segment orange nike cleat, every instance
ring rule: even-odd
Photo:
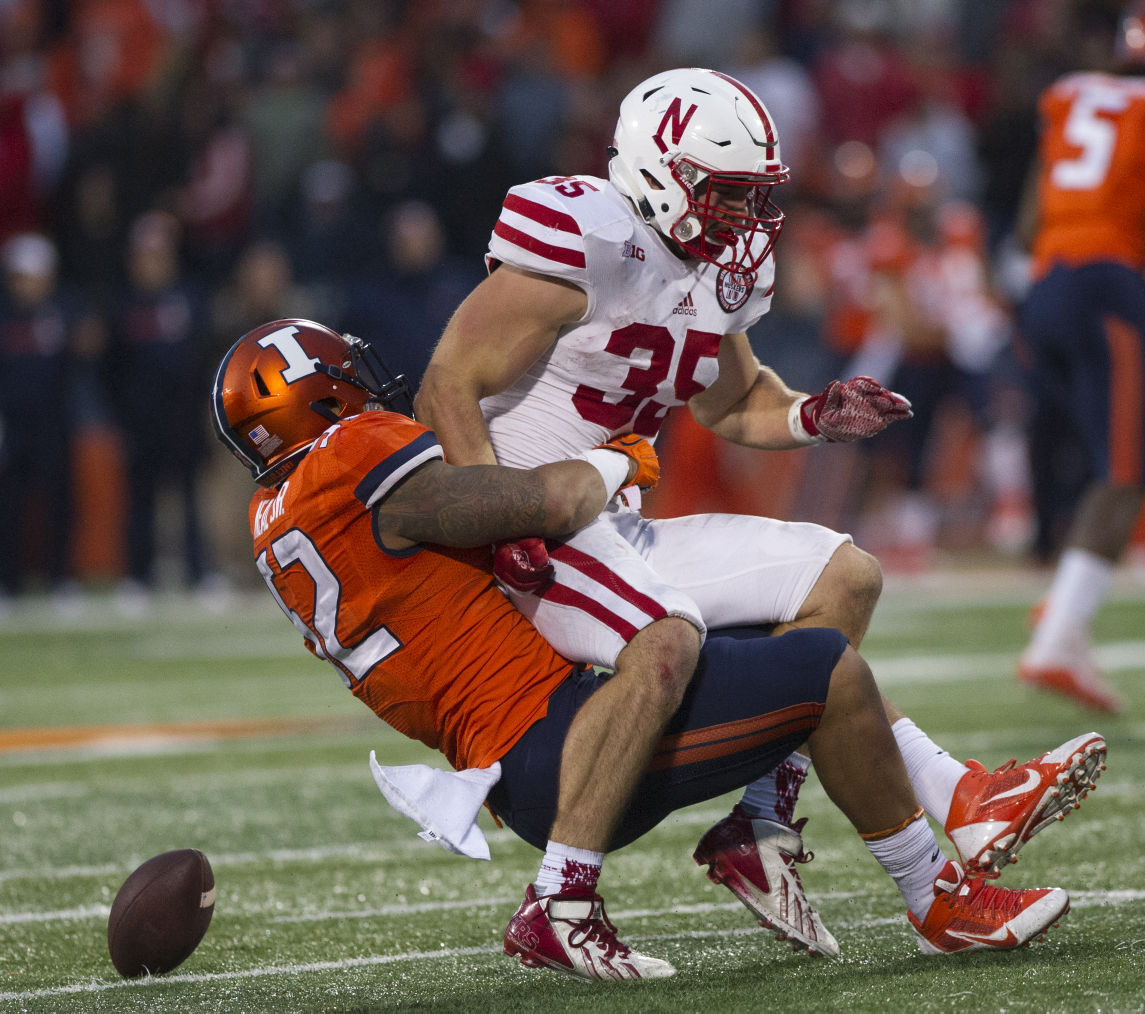
[[[1104,678],[1094,657],[1087,632],[1080,627],[1069,632],[1062,647],[1053,654],[1027,649],[1019,659],[1017,667],[1017,679],[1022,684],[1068,697],[1085,708],[1108,713],[1117,713],[1123,708],[1123,702]]]
[[[935,900],[923,921],[908,912],[908,918],[916,934],[920,951],[928,955],[948,954],[988,949],[1007,950],[1022,946],[1041,936],[1067,912],[1070,904],[1068,894],[1060,888],[1006,889],[989,884],[981,876],[968,876],[957,862],[948,861],[934,883]]]
[[[1097,711],[1114,714],[1122,710],[1123,704],[1120,698],[1105,681],[1096,666],[1085,664],[1058,664],[1039,666],[1023,661],[1018,665],[1018,679],[1020,683],[1036,688],[1059,694],[1072,699],[1084,707]]]
[[[1104,738],[1092,732],[1077,737],[1024,764],[1016,766],[1014,758],[991,773],[975,759],[966,762],[970,770],[958,781],[944,829],[968,871],[997,872],[1016,859],[1016,852],[1040,830],[1078,808],[1104,769],[1107,750]]]

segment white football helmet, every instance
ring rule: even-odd
[[[785,216],[771,200],[771,188],[790,179],[789,168],[781,162],[777,127],[760,99],[739,81],[719,72],[697,67],[665,71],[642,82],[623,99],[610,153],[610,182],[632,200],[645,220],[692,255],[752,277],[771,249]]]

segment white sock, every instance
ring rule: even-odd
[[[1042,664],[1059,660],[1079,631],[1087,636],[1091,624],[1112,583],[1114,564],[1105,558],[1082,549],[1072,548],[1063,552],[1046,599],[1044,612],[1036,627],[1025,658],[1034,664]]]
[[[958,781],[969,769],[934,742],[908,718],[901,718],[891,727],[906,767],[908,776],[919,803],[928,815],[944,826],[949,815],[950,803]]]
[[[603,853],[568,846],[549,840],[534,887],[538,897],[561,893],[571,888],[590,888],[595,890],[603,863]]]
[[[793,752],[771,772],[745,787],[740,805],[748,815],[777,821],[786,825],[791,825],[800,787],[804,781],[811,764],[810,758],[797,752]]]
[[[887,837],[872,841],[863,839],[872,854],[897,885],[909,909],[920,921],[924,920],[935,898],[933,887],[935,879],[947,861],[926,819],[920,816],[901,830]]]

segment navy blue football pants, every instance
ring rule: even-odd
[[[610,851],[633,842],[674,811],[745,786],[778,765],[816,729],[823,711],[832,672],[848,643],[843,634],[833,629],[798,629],[770,638],[764,628],[738,627],[711,631],[701,651],[696,673],[654,753],[610,845]],[[492,811],[522,839],[543,850],[555,816],[561,753],[567,732],[580,705],[612,675],[578,667],[551,695],[547,715],[536,722],[501,760],[502,776],[487,798]]]
[[[1145,280],[1139,272],[1118,263],[1094,263],[1076,266],[1058,264],[1030,288],[1019,312],[1020,331],[1035,359],[1034,378],[1038,396],[1070,419],[1086,447],[1094,478],[1116,485],[1141,486],[1145,467]]]

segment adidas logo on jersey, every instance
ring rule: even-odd
[[[693,316],[697,316],[698,312],[694,306],[693,298],[690,293],[673,308],[672,313]]]

